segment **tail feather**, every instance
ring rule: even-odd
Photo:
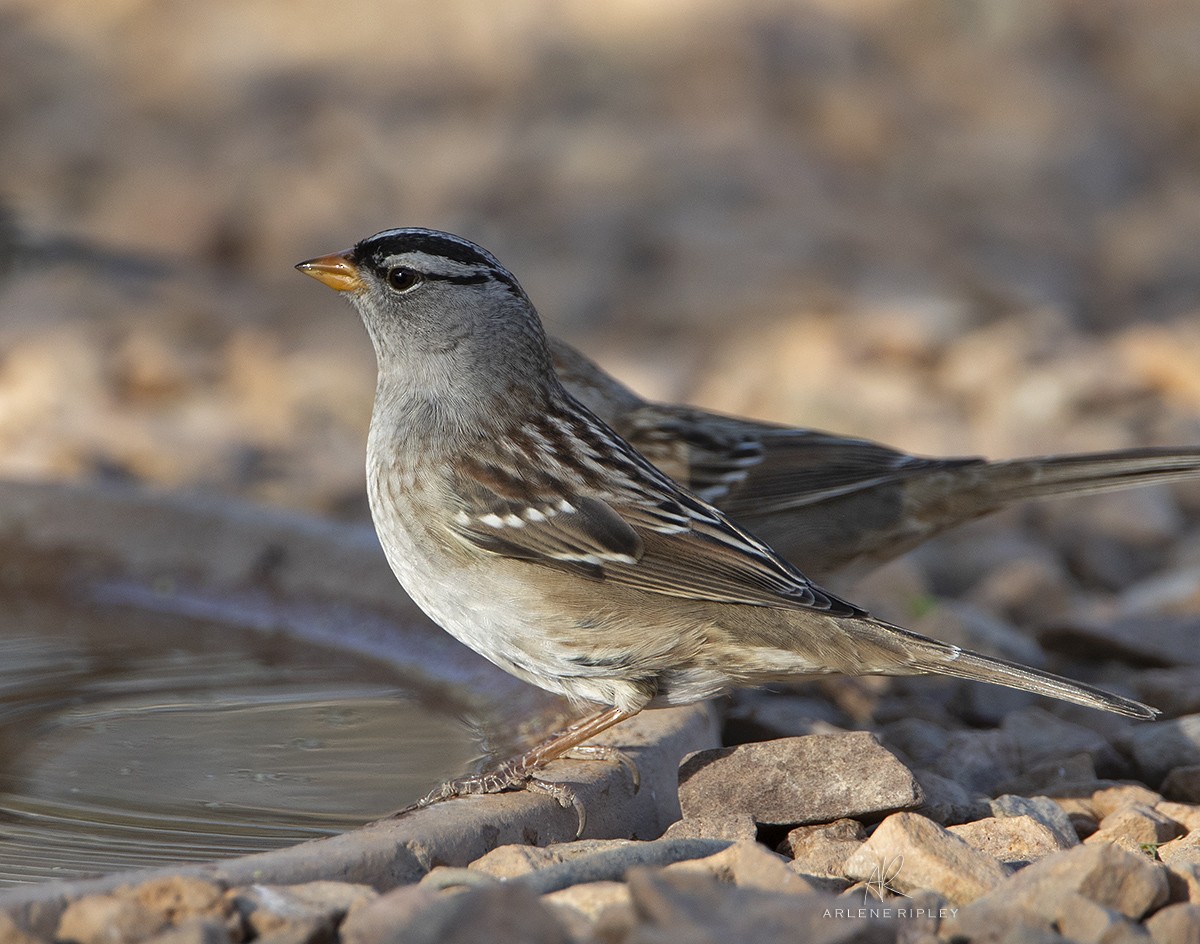
[[[904,638],[909,656],[906,663],[913,671],[950,676],[1000,685],[1142,720],[1152,720],[1161,713],[1158,709],[1113,693],[1030,667],[946,644],[898,627],[888,627]]]
[[[988,490],[998,505],[1028,499],[1116,490],[1147,484],[1200,477],[1200,448],[1143,448],[1111,452],[1009,460],[989,463],[985,468],[985,479],[980,484]]]

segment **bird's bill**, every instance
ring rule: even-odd
[[[364,286],[357,267],[353,260],[351,250],[319,257],[296,264],[297,269],[338,292],[356,292],[362,290]]]

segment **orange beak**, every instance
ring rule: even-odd
[[[339,292],[359,292],[365,287],[359,275],[358,269],[353,261],[352,250],[345,251],[311,259],[296,265],[297,269]]]

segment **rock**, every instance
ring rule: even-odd
[[[1021,909],[1053,919],[1057,918],[1060,902],[1069,895],[1076,894],[1136,921],[1165,902],[1168,895],[1167,879],[1163,867],[1142,856],[1136,856],[1108,843],[1095,845],[1081,845],[1046,857],[1022,869],[988,895],[988,904]]]
[[[740,813],[728,815],[712,814],[681,819],[668,827],[662,838],[703,838],[737,840],[755,840],[757,836],[757,825],[749,814]]]
[[[728,940],[738,940],[760,944],[794,944],[797,940],[819,944],[894,944],[897,935],[894,923],[856,917],[836,910],[851,911],[840,900],[822,895],[783,895],[721,884],[708,874],[665,870],[635,869],[630,872],[628,882],[634,909],[641,923],[636,935],[618,936],[607,929],[603,939],[674,944]]]
[[[1046,762],[1060,761],[1065,757],[1083,754],[1089,755],[1098,768],[1110,767],[1119,762],[1116,750],[1103,735],[1091,728],[1064,719],[1040,707],[1030,707],[1009,715],[1003,720],[1000,729],[1009,735],[1021,759],[1021,769],[1027,770]]]
[[[290,886],[254,885],[230,893],[233,905],[257,936],[272,935],[290,926],[307,925],[311,934],[318,934],[321,927],[332,930],[352,908],[364,906],[379,896],[371,886],[333,881],[316,881]],[[303,930],[297,927],[288,933],[303,934]]]
[[[1200,830],[1200,806],[1189,803],[1179,803],[1166,800],[1154,804],[1154,808],[1183,826],[1186,831]]]
[[[1077,894],[1069,894],[1060,901],[1055,917],[1055,924],[1059,932],[1068,940],[1083,942],[1109,942],[1113,943],[1145,941],[1148,936],[1142,929],[1115,910],[1106,907]]]
[[[1099,829],[1083,841],[1090,844],[1108,842],[1113,843],[1133,853],[1137,853],[1174,839],[1181,831],[1180,825],[1155,809],[1144,804],[1135,804],[1119,808],[1101,820]]]
[[[1174,902],[1186,902],[1194,904],[1200,904],[1200,865],[1187,861],[1167,864],[1167,877],[1169,889],[1169,901]]]
[[[631,906],[631,898],[628,887],[624,882],[602,881],[577,885],[545,895],[542,900],[556,909],[569,930],[575,929],[574,937],[583,937],[593,923],[599,919],[603,911],[610,908],[627,909]]]
[[[85,896],[70,903],[61,916],[56,934],[56,940],[75,942],[79,944],[122,944],[144,940],[167,926],[168,921],[164,914],[146,907],[131,898],[110,894]]]
[[[1188,803],[1200,803],[1200,765],[1175,767],[1167,774],[1160,787],[1162,794],[1172,800]]]
[[[790,831],[779,847],[779,852],[793,859],[793,868],[803,874],[825,877],[840,877],[844,875],[844,863],[866,840],[866,831],[859,821],[848,819],[840,819],[831,823],[798,827]]]
[[[1200,713],[1200,667],[1190,666],[1147,670],[1137,673],[1131,680],[1138,698],[1160,709],[1169,717]]]
[[[1010,734],[999,730],[961,730],[951,732],[943,752],[930,767],[932,771],[960,785],[971,795],[994,795],[1000,783],[1017,775],[1021,769],[1021,758]]]
[[[1074,834],[1070,843],[1064,842],[1062,838],[1041,822],[1029,816],[1012,816],[1003,818],[991,817],[968,823],[948,827],[949,831],[977,849],[1010,866],[1020,866],[1076,844]]]
[[[347,918],[341,929],[342,944],[477,944],[481,941],[498,944],[568,944],[569,939],[562,923],[536,893],[518,882],[499,882],[458,892],[437,893],[419,886],[402,887],[382,896]]]
[[[971,821],[987,815],[988,809],[985,799],[971,795],[957,783],[927,769],[914,769],[914,774],[924,796],[924,801],[914,811],[942,825],[956,824]]]
[[[723,743],[727,746],[764,741],[786,737],[839,733],[852,726],[850,720],[827,699],[800,695],[788,695],[758,690],[743,690],[737,692],[733,703],[725,717],[723,728]]]
[[[1006,794],[991,801],[989,805],[992,813],[998,817],[1027,816],[1042,824],[1053,833],[1063,848],[1069,848],[1079,843],[1078,836],[1070,817],[1058,803],[1046,796],[1028,797]]]
[[[1045,760],[1024,770],[1020,774],[1003,780],[995,785],[995,791],[1017,795],[1061,792],[1072,784],[1096,780],[1096,771],[1091,753],[1081,753],[1059,758]]]
[[[845,864],[846,876],[865,882],[876,882],[886,878],[894,889],[904,892],[920,889],[929,889],[942,895],[953,904],[962,905],[982,895],[1005,879],[1011,871],[995,858],[974,848],[962,839],[928,819],[913,813],[896,813],[883,820],[872,835]]]
[[[418,884],[401,886],[384,893],[380,897],[347,915],[338,930],[341,944],[381,944],[394,941],[399,944],[400,940],[393,930],[411,925],[419,915],[436,905],[442,896],[433,888]]]
[[[1161,795],[1139,784],[1121,784],[1116,786],[1099,789],[1092,794],[1091,801],[1095,815],[1102,820],[1123,809],[1134,806],[1147,806],[1152,807],[1163,799]]]
[[[1146,920],[1145,926],[1154,944],[1200,944],[1200,905],[1180,903],[1171,905],[1161,909]]]
[[[231,944],[232,940],[229,930],[223,922],[213,919],[191,918],[146,939],[141,944]],[[333,941],[332,929],[329,929],[323,938],[293,939],[299,944],[307,944],[316,940]],[[264,942],[269,941],[282,944],[282,940],[272,935],[256,939]]]
[[[0,944],[45,944],[42,940],[18,927],[9,915],[0,910]]]
[[[499,878],[506,879],[526,874],[562,862],[562,856],[556,851],[543,847],[510,844],[497,847],[468,865],[468,869],[482,872]]]
[[[1130,750],[1144,778],[1150,783],[1161,783],[1170,771],[1178,767],[1200,766],[1200,713],[1182,717],[1136,728],[1137,734],[1130,740]]]
[[[875,815],[918,805],[923,798],[914,776],[870,734],[857,732],[840,735],[817,735],[697,752],[685,758],[680,768],[680,802],[685,818],[709,814],[746,812],[759,823],[775,825],[799,825],[865,815]]]
[[[1200,865],[1200,832],[1191,832],[1184,836],[1167,841],[1158,846],[1156,851],[1159,859],[1171,866],[1190,863]]]
[[[1194,643],[1200,628],[1200,620],[1193,616],[1147,615],[1125,617],[1108,622],[1075,620],[1057,623],[1038,631],[1038,640],[1049,650],[1092,660],[1107,659],[1121,660],[1134,665],[1151,667],[1200,666],[1200,653]]]
[[[925,766],[933,763],[943,756],[947,748],[949,732],[942,726],[920,718],[905,717],[884,726],[879,733],[880,740],[886,748],[898,754],[902,760],[917,766]]]
[[[725,850],[706,858],[681,861],[666,867],[666,871],[703,872],[725,882],[741,887],[755,888],[765,891],[810,894],[817,888],[788,866],[788,860],[755,841],[738,841]]]
[[[185,875],[143,882],[129,890],[119,889],[118,894],[130,894],[142,906],[159,914],[168,922],[175,924],[192,917],[215,917],[224,919],[232,913],[232,905],[225,897],[222,889],[214,883]]]

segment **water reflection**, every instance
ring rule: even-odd
[[[47,600],[0,596],[0,884],[246,854],[344,830],[402,807],[438,781],[465,770],[481,750],[469,727],[446,711],[427,708],[391,665],[299,641],[295,637],[123,607],[78,608]]]

